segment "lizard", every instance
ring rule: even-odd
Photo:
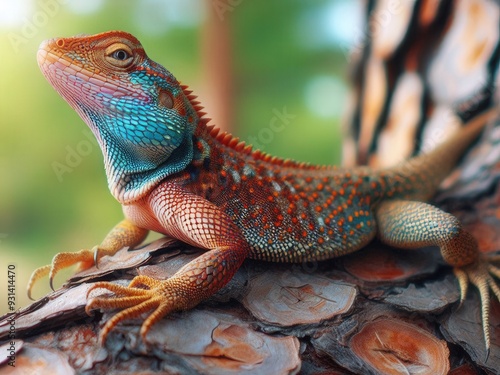
[[[495,278],[500,278],[499,255],[482,254],[474,237],[464,229],[457,218],[428,203],[445,177],[449,174],[465,151],[478,136],[488,121],[498,115],[495,109],[483,113],[462,126],[450,137],[432,151],[420,154],[394,167],[377,170],[362,166],[347,169],[334,166],[318,166],[270,156],[211,125],[193,93],[161,65],[150,59],[137,38],[123,31],[111,31],[98,34],[52,39],[42,42],[37,53],[38,64],[45,78],[91,129],[101,147],[109,189],[123,209],[124,219],[111,230],[99,246],[74,252],[62,252],[55,255],[51,263],[34,271],[28,284],[28,296],[37,281],[48,274],[51,288],[53,278],[61,269],[74,265],[84,270],[97,265],[102,256],[111,256],[124,247],[133,248],[142,243],[149,231],[154,231],[206,250],[203,254],[185,265],[169,278],[162,280],[139,274],[126,286],[104,281],[94,283],[88,290],[86,311],[89,315],[95,309],[121,309],[102,326],[98,339],[104,345],[111,330],[122,321],[148,313],[141,326],[140,334],[143,341],[153,325],[170,312],[192,308],[225,286],[246,258],[275,262],[295,262],[318,261],[339,257],[359,250],[377,237],[385,244],[405,249],[436,246],[457,277],[460,293],[460,303],[464,302],[470,282],[478,289],[481,299],[481,315],[484,339],[488,352],[490,348],[489,310],[491,292],[500,300],[500,289]],[[104,289],[115,295],[90,297],[95,289]]]

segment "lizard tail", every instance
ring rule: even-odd
[[[448,139],[431,151],[427,153],[419,155],[396,166],[381,171],[382,178],[391,181],[398,181],[395,188],[398,196],[406,199],[419,200],[427,200],[433,197],[443,180],[448,176],[471,143],[477,138],[487,123],[499,116],[500,112],[497,108],[492,108],[475,117],[466,123]]]

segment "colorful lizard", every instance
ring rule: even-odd
[[[315,166],[269,156],[208,125],[200,106],[186,86],[182,86],[165,68],[148,58],[139,41],[127,32],[113,31],[90,36],[52,39],[42,43],[38,53],[38,62],[44,75],[55,89],[78,113],[95,135],[103,152],[109,188],[116,199],[122,204],[125,218],[107,236],[101,244],[92,249],[57,254],[51,264],[33,271],[28,287],[29,295],[35,282],[48,274],[51,286],[54,275],[62,268],[78,263],[83,270],[93,266],[105,255],[112,255],[125,246],[133,247],[141,243],[150,229],[208,251],[183,267],[171,278],[160,280],[145,276],[136,276],[127,287],[107,282],[97,282],[88,290],[105,289],[115,293],[116,297],[97,297],[89,300],[85,310],[123,308],[107,322],[99,335],[103,344],[111,329],[124,320],[152,311],[143,323],[140,332],[143,340],[154,323],[172,311],[191,308],[223,287],[232,277],[246,258],[278,262],[300,262],[330,259],[351,253],[365,246],[376,236],[386,244],[408,249],[431,245],[439,246],[444,260],[453,267],[464,301],[469,281],[479,289],[485,342],[490,347],[489,315],[490,289],[500,300],[500,290],[493,277],[500,277],[500,268],[493,266],[500,256],[480,255],[476,242],[455,217],[423,201],[432,197],[442,180],[447,176],[470,143],[477,137],[487,120],[498,114],[490,111],[472,121],[430,153],[416,157],[394,168],[377,171],[364,167],[349,169]]]

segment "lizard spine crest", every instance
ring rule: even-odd
[[[261,161],[272,164],[278,167],[286,167],[310,170],[319,170],[336,169],[334,166],[314,165],[307,162],[298,162],[291,159],[274,156],[260,150],[253,150],[252,145],[247,145],[245,141],[242,141],[238,138],[227,132],[223,131],[215,125],[209,125],[210,119],[205,117],[207,113],[203,112],[204,107],[196,100],[197,96],[189,89],[187,85],[180,85],[183,91],[190,103],[196,111],[199,118],[199,125],[201,131],[205,130],[206,133],[213,139],[222,145],[230,148],[239,153],[251,156],[254,160]]]

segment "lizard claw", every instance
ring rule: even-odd
[[[500,288],[494,278],[495,277],[500,279],[500,268],[493,265],[492,262],[498,261],[498,256],[484,256],[474,263],[459,268],[455,268],[454,272],[459,282],[460,288],[460,306],[465,299],[467,291],[467,286],[470,281],[478,290],[480,295],[483,333],[486,346],[487,359],[488,358],[491,346],[489,322],[490,312],[490,289],[500,302]]]
[[[98,246],[94,246],[94,248],[92,250],[94,254],[93,261],[94,259],[94,266],[97,268],[95,269],[99,269],[98,263],[99,261],[100,255],[99,251],[99,247]]]
[[[175,283],[171,281],[173,279],[163,280],[159,280],[141,275],[134,278],[127,287],[108,282],[97,282],[90,287],[87,293],[87,298],[94,289],[105,289],[114,293],[116,297],[97,297],[90,299],[86,306],[85,310],[88,315],[91,315],[91,310],[100,308],[109,309],[122,308],[124,309],[108,320],[102,329],[98,339],[103,346],[110,331],[118,324],[124,320],[135,318],[147,311],[153,310],[144,321],[141,327],[140,334],[143,341],[145,341],[146,336],[152,326],[168,313],[185,307],[184,298],[180,293],[176,293]],[[137,288],[138,285],[144,285],[150,289],[145,289]]]
[[[28,283],[27,290],[28,297],[29,299],[34,301],[35,300],[32,296],[32,289],[37,280],[49,274],[51,266],[52,265],[45,265],[34,270],[32,274]]]
[[[55,255],[51,264],[43,266],[34,270],[28,283],[27,290],[28,297],[33,300],[32,295],[32,289],[36,282],[42,278],[48,275],[50,288],[54,291],[53,281],[56,275],[60,270],[79,263],[79,271],[90,268],[94,263],[94,251],[92,250],[83,249],[77,252],[62,252]]]

